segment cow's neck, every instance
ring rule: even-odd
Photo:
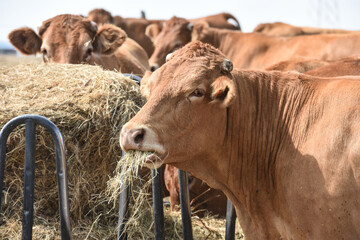
[[[231,149],[225,149],[230,153],[228,171],[223,173],[225,181],[224,185],[228,186],[234,202],[250,212],[258,212],[262,208],[276,209],[276,199],[278,195],[277,182],[277,162],[282,151],[295,151],[295,146],[301,144],[301,137],[307,134],[296,132],[299,119],[304,119],[304,113],[309,111],[305,109],[306,103],[312,99],[311,87],[298,78],[299,74],[291,73],[279,73],[249,72],[234,73],[238,89],[238,99],[229,110],[228,129],[230,138],[227,145]]]

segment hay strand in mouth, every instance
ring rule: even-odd
[[[139,170],[142,169],[147,159],[153,152],[140,151],[130,150],[117,164],[115,172],[115,177],[111,178],[108,182],[107,192],[110,200],[114,200],[119,196],[120,192],[128,186],[133,186],[134,181],[138,180],[143,181],[143,176],[139,176]]]

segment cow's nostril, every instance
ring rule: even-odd
[[[154,72],[156,69],[156,67],[155,66],[151,66],[150,70],[152,71],[150,72]]]
[[[144,129],[137,129],[132,135],[133,139],[135,144],[141,144],[143,141],[145,133]]]

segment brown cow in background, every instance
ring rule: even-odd
[[[155,48],[153,43],[164,27],[168,21],[160,20],[150,20],[142,18],[125,18],[118,16],[112,16],[111,13],[103,9],[94,9],[88,13],[88,18],[95,22],[99,24],[107,23],[111,23],[121,28],[126,32],[129,37],[133,39],[143,47],[147,53],[149,57],[153,54]],[[237,19],[232,15],[228,13],[222,13],[189,20],[192,23],[202,22],[203,21],[208,23],[211,27],[231,29],[234,30],[241,30],[240,25]],[[166,27],[167,28],[171,27],[171,24]]]
[[[162,29],[158,29],[157,25],[149,25],[146,30],[146,34],[153,40],[155,47],[154,51],[149,60],[151,67],[152,72],[165,63],[166,55],[180,48],[186,44],[191,41],[191,33],[193,25],[199,23],[203,22],[214,28],[224,29],[237,30],[241,31],[240,25],[237,19],[233,15],[226,13],[221,13],[219,14],[196,19],[187,20],[183,18],[179,18],[175,16],[165,22]],[[230,19],[233,23],[229,23]],[[152,34],[153,31],[157,34]]]
[[[45,21],[39,29],[39,35],[35,31],[29,28],[22,28],[12,31],[9,35],[10,42],[23,54],[28,55],[42,53],[45,62],[66,63],[75,64],[86,63],[94,65],[100,65],[105,69],[114,70],[118,70],[124,73],[131,73],[143,75],[145,71],[149,69],[148,58],[146,52],[134,41],[128,37],[124,31],[114,25],[108,24],[102,25],[98,27],[94,22],[77,15],[64,14],[66,15],[60,15]]]
[[[360,33],[356,34],[332,34],[304,35],[293,38],[273,37],[258,33],[245,33],[223,29],[210,28],[205,22],[199,24],[195,24],[191,32],[193,41],[198,40],[213,45],[225,54],[233,63],[235,68],[250,69],[264,69],[273,65],[281,61],[288,60],[295,58],[309,58],[323,60],[335,60],[346,57],[360,55]],[[182,26],[187,24],[183,21]],[[150,65],[152,64],[150,57]]]
[[[145,31],[148,25],[152,24],[159,25],[160,29],[163,22],[163,20],[150,20],[142,18],[125,18],[118,16],[112,16],[112,14],[104,9],[94,9],[88,13],[88,18],[98,24],[110,23],[115,25],[123,29],[131,39],[135,40],[140,46],[142,46],[148,55],[150,57],[154,49],[153,43],[149,37],[145,35]]]
[[[190,173],[188,173],[188,184],[191,203],[192,211],[197,215],[201,217],[205,214],[204,210],[210,211],[213,214],[220,216],[225,216],[226,214],[227,199],[223,192],[209,187],[206,183],[199,179],[195,177]],[[179,178],[178,173],[179,169],[175,167],[170,165],[166,165],[164,171],[164,181],[166,189],[169,191],[170,197],[170,209],[172,210],[176,209],[176,205],[180,205],[179,190]]]
[[[351,31],[340,29],[328,29],[324,28],[304,27],[299,27],[288,24],[281,22],[276,22],[272,23],[264,23],[257,25],[253,31],[253,32],[257,32],[265,34],[270,36],[283,37],[293,37],[301,35],[305,35],[326,34],[342,34],[353,33],[356,31]]]
[[[360,57],[356,56],[357,57],[350,57],[332,61],[325,61],[314,59],[298,59],[283,61],[276,64],[265,69],[269,71],[273,70],[288,71],[295,71],[306,74],[314,76],[332,77],[341,76],[351,75],[355,76],[356,75],[360,75]]]

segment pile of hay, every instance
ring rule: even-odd
[[[133,81],[113,71],[104,71],[100,67],[85,65],[34,64],[22,64],[13,66],[0,65],[0,129],[12,118],[25,114],[37,114],[47,117],[57,125],[63,135],[67,152],[66,151],[72,225],[75,234],[82,231],[86,234],[91,228],[106,231],[92,231],[88,234],[90,239],[114,239],[116,235],[117,213],[117,208],[113,209],[113,204],[108,204],[103,195],[110,175],[114,172],[117,163],[121,156],[121,150],[119,144],[119,132],[123,124],[127,122],[139,109],[143,104],[138,85]],[[36,155],[35,192],[35,225],[44,222],[58,222],[58,204],[54,147],[51,136],[42,127],[38,127]],[[21,218],[23,186],[24,150],[24,127],[21,127],[10,135],[5,173],[5,184],[3,192],[3,200],[1,212],[1,219],[6,219],[2,226],[6,228]],[[0,238],[4,239],[4,231],[0,229]],[[77,239],[85,239],[83,233]]]
[[[74,239],[116,239],[118,216],[118,192],[112,194],[113,201],[109,201],[109,195],[106,191],[110,179],[119,177],[120,168],[115,171],[121,156],[121,151],[118,140],[121,127],[137,112],[144,103],[136,83],[116,72],[103,70],[98,66],[45,64],[0,65],[0,129],[12,118],[25,114],[37,114],[47,117],[57,125],[65,140],[69,188],[70,211]],[[35,194],[33,239],[60,239],[55,157],[53,141],[49,133],[41,127],[37,127]],[[0,239],[20,239],[23,194],[24,150],[24,127],[20,127],[10,135],[5,173],[5,181],[0,216]],[[129,222],[129,239],[154,239],[151,196],[148,190],[149,182],[144,185],[136,185],[133,189],[133,197],[132,218]],[[193,229],[194,239],[224,239],[225,227],[225,219],[219,219],[211,216],[201,219],[193,216]],[[179,212],[171,212],[167,206],[165,212],[165,234],[167,239],[182,239],[181,217]],[[242,238],[241,230],[237,227],[237,237]]]

